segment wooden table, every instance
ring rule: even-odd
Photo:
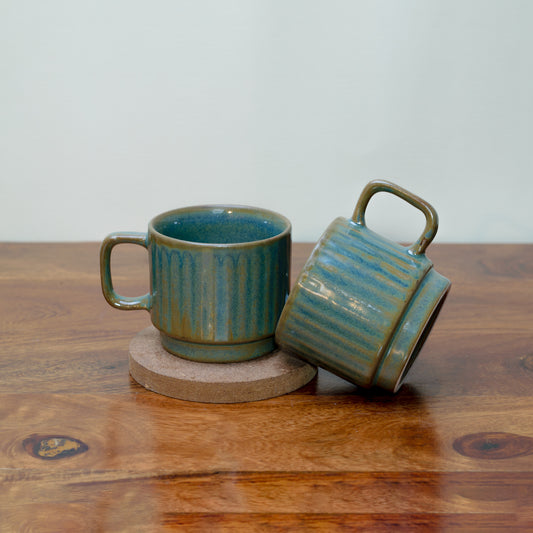
[[[148,313],[115,311],[104,300],[99,289],[98,244],[6,244],[0,245],[0,531],[166,531],[181,525],[184,531],[351,531],[484,530],[507,531],[520,526],[533,531],[533,245],[432,245],[429,254],[439,272],[453,280],[452,290],[432,333],[397,396],[364,391],[324,371],[302,390],[279,398],[247,404],[215,405],[187,402],[160,396],[137,385],[128,375],[128,345],[133,335],[150,324]],[[147,292],[148,282],[146,251],[132,247],[118,247],[113,265],[119,292],[134,295]],[[293,280],[310,252],[311,245],[294,245]]]

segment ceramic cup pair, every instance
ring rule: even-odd
[[[100,257],[102,289],[107,302],[120,309],[145,309],[150,312],[153,325],[159,330],[163,347],[174,355],[201,362],[235,362],[248,360],[270,353],[278,346],[315,365],[323,367],[363,388],[375,386],[394,392],[398,390],[433,325],[451,284],[435,271],[424,253],[438,229],[438,217],[432,206],[413,194],[389,182],[377,180],[369,183],[362,193],[351,219],[338,218],[330,225],[317,244],[289,295],[291,224],[285,217],[267,210],[237,206],[203,206],[180,209],[159,215],[150,222],[147,233],[113,233],[103,241]],[[365,224],[365,212],[371,196],[382,191],[396,195],[423,212],[427,222],[422,236],[410,247],[403,247],[371,231]],[[137,298],[119,296],[113,288],[110,266],[111,251],[118,243],[131,243],[147,247],[150,259],[150,293]]]

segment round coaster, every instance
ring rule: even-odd
[[[171,354],[162,347],[158,330],[151,326],[139,332],[132,340],[129,349],[129,367],[131,376],[141,385],[150,390],[167,396],[190,401],[210,403],[235,403],[262,400],[282,395],[294,391],[307,383],[315,376],[317,371],[315,367],[285,352],[278,350],[264,356],[249,361],[233,363],[201,363],[187,360]]]

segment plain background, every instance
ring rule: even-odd
[[[144,231],[152,216],[175,207],[208,203],[232,203],[261,206],[281,212],[292,220],[294,241],[315,241],[336,216],[350,217],[362,188],[372,178],[388,178],[430,201],[440,214],[439,242],[532,242],[533,234],[530,205],[533,198],[533,2],[529,0],[371,0],[365,1],[137,0],[0,0],[0,241],[100,240],[109,232],[119,230]],[[416,209],[386,194],[380,194],[368,205],[368,226],[398,241],[415,240],[423,227],[423,217]]]

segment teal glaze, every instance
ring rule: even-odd
[[[281,347],[362,387],[377,386],[394,392],[398,390],[427,336],[449,289],[450,282],[434,270],[431,262],[423,253],[436,233],[438,218],[432,207],[410,193],[388,182],[374,181],[367,185],[352,219],[338,218],[327,229],[319,241],[298,279],[281,315],[276,332],[276,339]],[[377,234],[364,225],[364,211],[371,195],[384,190],[407,199],[418,208],[423,205],[428,223],[421,238],[413,246],[406,248]]]
[[[110,304],[121,309],[149,309],[153,325],[160,330],[162,344],[169,352],[192,360],[204,362],[233,362],[247,360],[269,353],[275,348],[274,331],[289,290],[290,252],[290,223],[286,218],[267,210],[237,206],[200,206],[172,211],[155,217],[150,223],[147,234],[112,234],[103,242],[101,254],[102,287],[104,295]],[[145,245],[150,256],[150,293],[140,298],[124,298],[113,292],[108,266],[112,247],[119,242],[129,242]]]

